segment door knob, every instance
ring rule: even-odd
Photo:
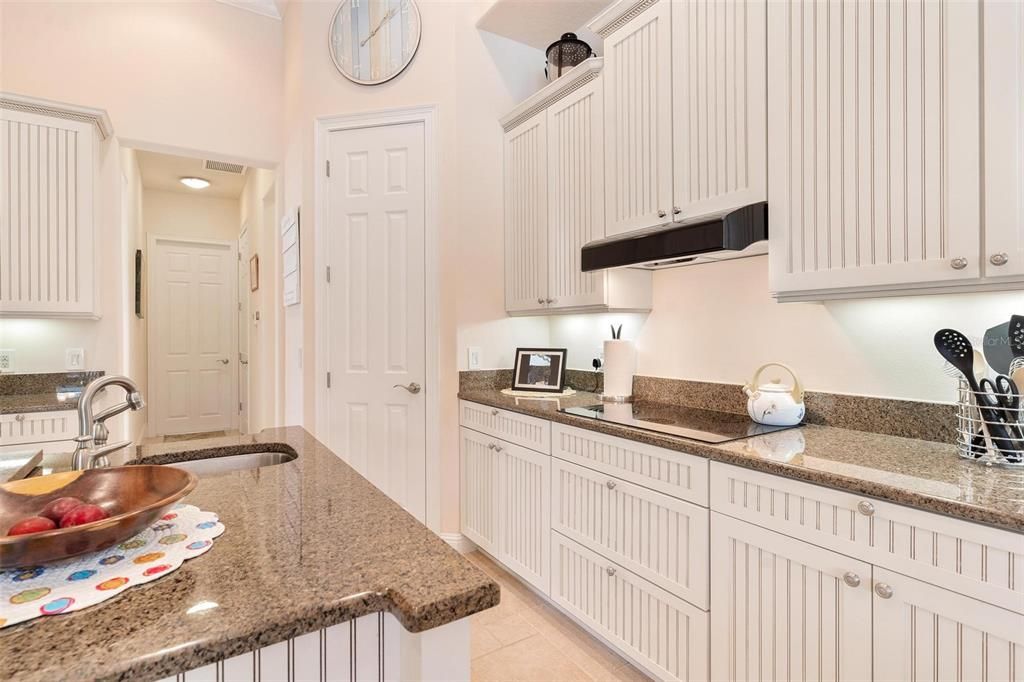
[[[422,388],[417,382],[413,382],[407,385],[396,384],[392,388],[401,388],[407,391],[412,394],[419,394]]]
[[[230,363],[230,360],[226,358],[223,358],[219,360],[220,363],[226,365]]]

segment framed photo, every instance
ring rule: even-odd
[[[561,393],[564,389],[566,370],[566,349],[518,348],[516,354],[513,378],[513,390],[522,391],[532,391],[544,393]]]
[[[259,258],[257,253],[251,257],[249,262],[250,272],[250,290],[254,292],[258,290],[259,286]]]

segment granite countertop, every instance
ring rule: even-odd
[[[710,444],[558,412],[558,406],[552,401],[516,398],[502,394],[498,389],[484,387],[461,391],[458,398],[715,460],[767,472],[1019,532],[1024,532],[1024,470],[982,466],[959,458],[954,445],[827,426],[812,425],[720,444]],[[561,399],[561,408],[586,406],[601,402],[597,394],[581,392]]]
[[[105,374],[101,371],[82,371],[27,374],[0,374],[0,415],[43,412],[76,409],[81,392],[90,381]]]
[[[167,577],[127,591],[112,600],[76,613],[39,619],[0,630],[0,669],[3,677],[20,681],[64,679],[71,672],[76,679],[157,679],[371,613],[388,610],[412,633],[430,629],[494,606],[499,602],[499,586],[300,427],[263,430],[259,435],[138,447],[137,457],[142,463],[164,463],[202,456],[272,450],[298,453],[297,459],[279,465],[203,478],[185,501],[218,514],[227,529],[208,553],[188,561]],[[213,603],[217,607],[188,614],[198,603]]]
[[[6,395],[0,395],[0,415],[26,413],[32,413],[62,410],[73,410],[77,408],[80,392],[63,394],[53,392],[41,393]]]

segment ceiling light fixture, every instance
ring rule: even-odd
[[[191,189],[200,190],[209,187],[211,183],[204,179],[196,177],[180,177],[180,182]]]

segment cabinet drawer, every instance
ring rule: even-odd
[[[674,594],[705,610],[709,607],[708,589],[709,513],[707,509],[558,459],[552,459],[552,528]]]
[[[1024,535],[1014,533],[781,477],[715,462],[711,466],[711,505],[714,510],[847,555],[1024,614]]]
[[[460,425],[545,454],[550,454],[550,421],[531,417],[513,412],[466,401],[460,401]]]
[[[708,668],[708,614],[560,534],[552,532],[552,560],[551,599],[557,603],[659,680],[706,680]]]
[[[620,478],[699,505],[708,506],[708,459],[569,426],[552,424],[552,453],[555,457]]]
[[[73,410],[60,410],[56,411],[0,415],[0,440],[5,445],[11,445],[68,440],[78,436],[78,425],[77,412]]]

